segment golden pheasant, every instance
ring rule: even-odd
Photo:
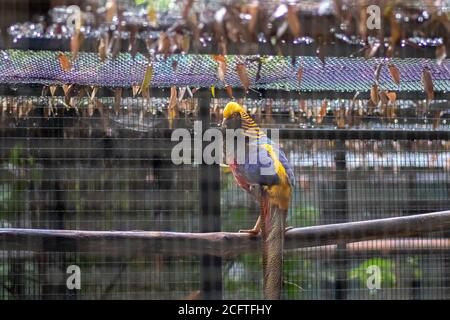
[[[244,151],[245,155],[244,162],[239,156],[239,150],[226,150],[226,161],[230,168],[238,185],[254,197],[260,204],[261,212],[253,229],[240,231],[255,234],[261,233],[263,241],[263,274],[264,298],[269,299],[280,299],[282,290],[283,266],[283,252],[285,225],[292,191],[295,181],[293,172],[284,154],[276,143],[269,139],[248,114],[242,106],[234,102],[229,102],[224,109],[222,127],[235,130],[239,142],[239,136],[245,139]]]

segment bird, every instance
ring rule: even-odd
[[[243,106],[235,102],[228,102],[223,111],[222,130],[231,129],[235,131],[235,139],[243,138],[245,142],[243,147],[235,144],[232,150],[227,149],[224,153],[226,163],[229,167],[239,187],[251,195],[260,204],[260,214],[253,229],[239,231],[255,235],[261,234],[263,245],[263,295],[266,300],[277,300],[281,298],[283,279],[283,258],[284,236],[285,231],[291,227],[286,228],[286,221],[293,189],[295,185],[294,173],[285,155],[278,145],[267,136],[249,115]],[[245,159],[239,158],[239,148],[244,148]],[[251,162],[250,159],[257,159]]]

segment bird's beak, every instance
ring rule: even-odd
[[[226,129],[227,125],[227,118],[223,118],[223,120],[221,124],[221,128],[224,129]]]

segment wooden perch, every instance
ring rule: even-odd
[[[408,254],[434,254],[445,251],[450,251],[450,238],[397,238],[393,239],[379,239],[348,243],[346,246],[346,255],[358,255],[395,253]],[[291,252],[299,253],[303,257],[329,257],[339,253],[338,245],[326,245],[324,246],[320,246],[288,250]]]
[[[394,253],[399,254],[433,254],[445,252],[450,252],[450,238],[396,238],[394,239],[379,239],[348,243],[346,247],[346,254],[355,255],[380,254]],[[339,250],[336,245],[327,245],[323,246],[319,246],[287,250],[290,252],[297,253],[304,257],[329,257],[337,254]],[[39,253],[28,251],[9,251],[5,250],[0,252],[0,262],[5,261],[26,261],[34,258]],[[127,256],[122,255],[113,257],[127,259]],[[150,251],[148,255],[153,254]]]
[[[65,230],[18,229],[6,228],[0,230],[0,250],[23,250],[39,252],[97,252],[117,256],[126,256],[135,257],[143,254],[158,253],[175,256],[198,255],[204,254],[220,256],[233,256],[248,252],[258,252],[261,241],[259,236],[252,236],[247,234],[223,232],[201,233],[157,232],[135,231],[87,231]],[[450,230],[450,210],[432,213],[383,219],[316,226],[292,229],[286,232],[285,249],[292,249],[335,244],[396,237],[415,236],[429,232],[437,231]]]

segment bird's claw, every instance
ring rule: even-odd
[[[244,230],[246,229],[242,230],[239,230],[239,233],[247,233],[253,235],[258,235],[259,231],[260,230],[252,229]]]
[[[284,231],[286,232],[292,229],[294,229],[294,227],[293,226],[290,226],[286,227]]]

